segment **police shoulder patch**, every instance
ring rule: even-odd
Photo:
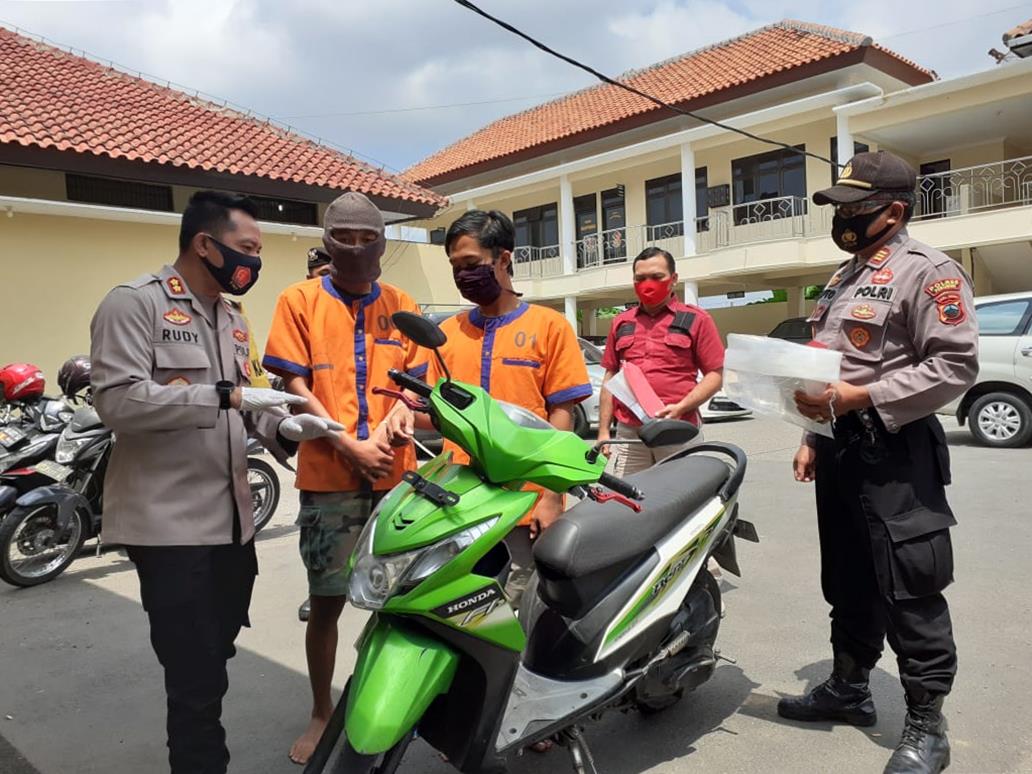
[[[943,294],[949,292],[957,292],[961,287],[963,281],[959,278],[946,278],[935,281],[925,288],[925,292],[933,298],[937,298]]]

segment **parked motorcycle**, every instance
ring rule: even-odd
[[[39,460],[33,465],[0,474],[0,579],[17,586],[40,585],[60,575],[75,558],[87,539],[96,538],[99,553],[103,506],[103,485],[106,468],[115,438],[90,405],[77,410],[56,445],[55,458]],[[275,512],[280,496],[279,480],[273,468],[264,460],[248,456],[248,478],[251,488],[256,532],[266,525]],[[258,440],[249,439],[248,455],[260,455],[265,451]]]
[[[373,613],[359,639],[356,667],[305,773],[386,774],[397,771],[410,742],[417,734],[462,772],[499,771],[526,746],[552,738],[568,747],[576,771],[585,772],[592,761],[580,727],[608,710],[636,708],[646,713],[664,710],[710,677],[719,657],[715,644],[720,622],[720,590],[706,563],[711,556],[730,572],[739,573],[733,536],[756,537],[752,526],[738,518],[738,494],[746,469],[746,454],[732,444],[697,445],[626,481],[607,474],[599,446],[592,447],[572,433],[560,432],[525,409],[495,401],[483,389],[446,378],[433,387],[409,375],[392,370],[393,382],[424,400],[414,404],[401,392],[383,391],[429,414],[443,435],[471,453],[471,466],[455,465],[443,454],[411,473],[384,498],[361,535],[349,565],[349,602]],[[503,539],[534,505],[538,495],[520,489],[528,481],[582,500],[541,535],[534,550],[537,573],[516,614],[503,591],[511,560]],[[698,431],[690,423],[662,419],[643,426],[640,439],[649,447],[688,442]],[[397,313],[393,322],[408,338],[434,351],[447,340],[435,324],[415,314]]]

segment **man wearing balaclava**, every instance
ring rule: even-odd
[[[290,286],[279,297],[262,365],[284,378],[287,391],[306,398],[306,411],[342,423],[346,429],[330,439],[301,443],[296,484],[300,492],[300,553],[308,573],[311,607],[307,626],[306,649],[314,704],[309,725],[290,750],[290,759],[301,765],[309,759],[332,712],[331,687],[338,638],[337,625],[346,598],[346,564],[365,522],[382,495],[400,481],[403,472],[416,466],[412,444],[391,448],[382,423],[393,407],[393,400],[373,393],[376,387],[395,387],[386,374],[392,368],[423,376],[426,370],[425,356],[393,326],[391,315],[402,310],[419,313],[415,301],[400,289],[378,281],[386,242],[382,215],[367,197],[350,191],[334,201],[325,213],[323,245],[331,260],[331,273]]]

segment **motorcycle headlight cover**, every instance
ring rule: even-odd
[[[410,590],[442,567],[492,528],[499,521],[497,516],[452,535],[438,542],[413,551],[380,556],[374,554],[372,545],[375,532],[375,519],[371,518],[364,529],[356,548],[355,560],[349,581],[348,601],[356,607],[369,610],[379,610],[396,593]]]
[[[57,444],[55,455],[55,462],[66,465],[72,463],[78,454],[92,439],[87,437],[85,438],[72,438],[62,435]]]

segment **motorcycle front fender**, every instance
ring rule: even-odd
[[[59,534],[63,533],[69,526],[76,510],[81,510],[88,515],[90,521],[89,528],[94,532],[97,518],[93,512],[88,501],[84,496],[72,489],[62,484],[57,484],[35,488],[20,497],[16,502],[17,508],[26,508],[49,504],[56,504],[58,508],[57,529]]]
[[[13,487],[7,486],[0,486],[0,514],[6,511],[13,505],[14,505],[18,497],[18,490]]]
[[[397,619],[375,616],[370,619],[359,643],[359,655],[348,689],[345,728],[348,743],[362,755],[376,755],[387,751],[403,738],[418,722],[434,699],[448,690],[454,677],[459,658],[458,654],[443,642],[401,626]]]

